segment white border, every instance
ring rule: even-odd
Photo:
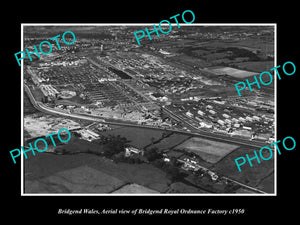
[[[210,193],[206,194],[201,193],[197,194],[186,194],[182,193],[178,194],[169,194],[165,193],[155,194],[115,194],[77,193],[79,194],[69,193],[71,194],[65,193],[62,194],[58,193],[50,193],[46,194],[38,193],[37,194],[31,193],[24,193],[24,176],[23,178],[24,157],[21,157],[21,196],[277,196],[277,151],[273,151],[275,152],[274,163],[274,193],[260,194],[241,193],[237,194],[233,194],[231,193],[227,194],[223,193],[219,194],[214,194]],[[154,23],[132,23],[128,24],[120,23],[103,23],[99,24],[89,23],[21,23],[21,51],[23,51],[23,27],[26,26],[152,26]],[[277,64],[277,23],[198,23],[186,24],[184,23],[179,26],[274,26],[274,66],[278,65]],[[23,85],[24,80],[23,71],[23,59],[21,62],[21,142],[23,147],[24,123],[23,95],[24,90]],[[274,114],[275,118],[275,141],[277,141],[277,80],[277,76],[274,76],[275,78],[274,96],[275,112]],[[160,24],[163,26],[167,26],[169,24]],[[171,23],[173,27],[173,25],[178,25],[175,23]],[[158,23],[154,24],[158,26]]]

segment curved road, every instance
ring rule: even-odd
[[[184,131],[173,129],[157,127],[146,125],[141,125],[135,124],[119,121],[107,121],[106,118],[89,115],[77,114],[71,114],[59,111],[49,107],[45,106],[42,102],[36,101],[29,88],[25,83],[24,85],[24,89],[28,95],[32,104],[33,104],[36,109],[45,113],[49,113],[55,115],[60,115],[72,118],[87,120],[96,122],[100,122],[106,124],[135,127],[165,131],[169,131],[177,133],[185,134],[197,137],[202,137],[221,141],[234,144],[243,145],[255,148],[260,148],[266,144],[260,142],[241,139],[230,137],[220,134],[212,133],[204,131],[198,131],[197,133]],[[172,115],[176,116],[175,114]]]

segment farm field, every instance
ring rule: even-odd
[[[238,68],[243,70],[254,71],[260,73],[264,71],[270,71],[270,69],[274,67],[274,61],[259,61],[261,62],[253,61],[248,61],[250,62],[245,62],[231,63],[231,65]]]
[[[170,189],[168,193],[207,193],[206,191],[202,190],[202,189],[187,185],[181,182],[175,182],[170,185]]]
[[[119,135],[126,138],[131,141],[129,144],[138,148],[143,148],[148,145],[152,144],[152,140],[154,141],[159,139],[162,137],[163,131],[159,131],[155,130],[138,128],[130,127],[122,127],[113,130],[102,132],[101,135],[107,136],[110,134],[115,136]]]
[[[273,171],[270,175],[263,179],[262,180],[256,187],[257,188],[262,189],[269,193],[274,193],[274,175]]]
[[[172,60],[178,64],[180,65],[180,64],[192,66],[197,65],[199,67],[206,67],[212,65],[208,62],[206,62],[206,61],[199,58],[192,57],[184,54],[180,54],[182,55],[172,57]]]
[[[155,145],[151,145],[148,147],[156,147],[161,151],[167,149],[169,149],[179,144],[190,137],[190,136],[182,134],[172,134],[172,135],[159,141],[160,142],[153,144]]]
[[[223,158],[223,157],[239,147],[239,146],[210,140],[197,137],[194,137],[189,139],[181,144],[175,147],[175,149],[183,149],[192,152],[196,153],[198,155],[204,160],[210,163],[216,163]]]
[[[230,47],[239,48],[243,48],[251,51],[260,50],[268,54],[269,53],[273,53],[274,49],[274,41],[272,40],[267,41],[259,39],[246,39],[248,40],[229,41],[225,41],[215,40],[207,42],[203,45],[201,46],[205,48],[215,49],[226,48]]]
[[[66,144],[58,146],[54,149],[55,152],[60,154],[61,153],[73,154],[76,153],[90,153],[99,154],[105,150],[106,146],[97,144],[84,140],[78,138],[73,135],[70,141]]]
[[[92,154],[81,153],[70,155],[59,155],[51,153],[40,153],[35,156],[29,156],[28,159],[24,160],[25,193],[89,193],[109,193],[120,188],[123,185],[129,183],[134,183],[164,194],[168,189],[171,182],[166,176],[165,172],[149,164],[137,164],[119,163],[117,164],[108,159]]]
[[[197,92],[203,96],[210,97],[225,97],[232,96],[236,95],[236,90],[234,88],[230,87],[221,86],[217,85],[213,85],[209,86],[206,86],[199,90],[201,91]]]
[[[156,191],[145,187],[137,184],[128,184],[113,192],[111,193],[116,194],[126,194],[130,193],[137,194],[147,194],[147,193],[151,194],[160,193]]]
[[[215,171],[223,174],[228,177],[248,185],[255,187],[260,184],[261,189],[267,192],[267,191],[272,190],[272,186],[274,185],[274,180],[272,175],[269,181],[262,182],[266,177],[274,171],[274,162],[273,158],[267,161],[262,161],[259,165],[256,160],[252,160],[253,167],[246,163],[241,167],[241,171],[240,173],[235,163],[235,159],[242,156],[245,156],[246,153],[250,157],[254,155],[253,151],[255,150],[258,151],[258,149],[252,149],[242,146],[233,151],[217,163],[210,168]]]
[[[98,162],[91,165],[91,167],[101,171],[112,176],[129,183],[135,183],[146,187],[159,192],[162,193],[166,192],[171,181],[166,177],[166,173],[159,169],[149,164],[141,163],[142,164],[114,163],[109,160],[106,160],[102,157],[98,157]]]
[[[259,73],[252,72],[243,70],[241,70],[229,67],[215,67],[211,68],[208,68],[210,72],[211,72],[217,75],[226,75],[224,74],[237,78],[244,78],[255,75],[259,75]]]
[[[27,185],[25,182],[25,190],[27,190],[27,193],[32,193],[36,192],[41,193],[107,193],[112,191],[116,188],[124,185],[124,182],[116,178],[94,169],[84,165],[79,167],[68,170],[61,171],[46,177],[33,181],[27,181]]]
[[[24,116],[36,113],[39,111],[35,109],[31,103],[29,97],[28,97],[26,92],[24,92],[23,97],[24,95],[23,100],[24,100],[23,103],[24,101],[23,107],[24,105]]]

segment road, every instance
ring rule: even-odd
[[[24,89],[28,95],[32,104],[33,104],[36,109],[45,113],[49,113],[53,115],[59,115],[67,117],[86,120],[91,121],[98,122],[111,125],[126,126],[133,127],[150,129],[163,131],[167,131],[184,134],[199,137],[207,138],[224,142],[241,145],[245,145],[254,148],[260,148],[264,145],[262,143],[258,143],[253,141],[240,139],[226,136],[221,134],[212,133],[204,131],[197,130],[197,132],[191,132],[174,129],[165,128],[146,125],[140,125],[127,122],[109,120],[106,118],[89,115],[77,114],[71,114],[53,109],[44,105],[43,103],[36,101],[29,88],[25,83],[24,85]],[[171,113],[173,112],[168,111]],[[175,114],[172,115],[176,116]]]

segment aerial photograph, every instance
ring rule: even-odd
[[[44,152],[28,153],[28,157],[22,161],[23,194],[106,195],[260,195],[275,193],[276,164],[274,158],[259,163],[254,159],[251,167],[248,162],[241,166],[241,172],[237,167],[235,159],[248,154],[253,157],[253,151],[257,151],[275,141],[275,83],[259,88],[255,85],[244,89],[239,97],[235,84],[247,80],[254,82],[254,77],[267,70],[274,76],[274,71],[269,70],[275,66],[275,26],[271,24],[223,24],[183,24],[179,29],[174,25],[172,31],[167,34],[162,33],[158,36],[153,32],[150,40],[146,33],[139,45],[134,34],[138,30],[153,30],[153,25],[145,24],[52,24],[23,24],[23,49],[33,53],[22,60],[23,90],[22,118],[23,122],[23,146],[28,149],[28,144],[42,137],[48,142],[48,148]],[[67,143],[56,141],[55,147],[51,138],[45,136],[64,128],[70,130],[71,138]],[[44,42],[42,49],[46,54],[34,54],[35,47],[40,51],[40,42]]]

